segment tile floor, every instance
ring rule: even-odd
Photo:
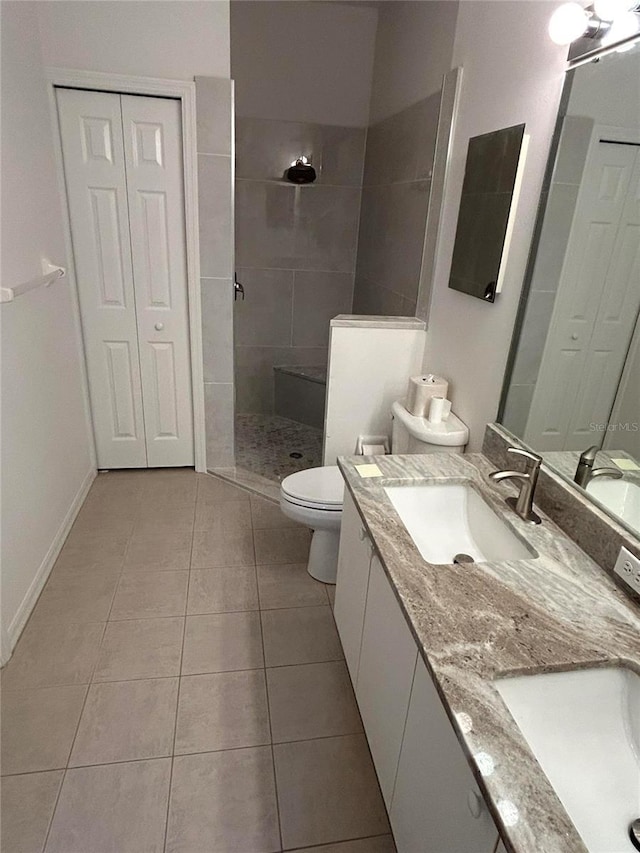
[[[322,464],[322,431],[309,426],[274,415],[254,414],[238,414],[235,423],[236,466],[275,482],[279,483],[284,477],[294,472]],[[291,457],[291,453],[301,454],[299,458]]]
[[[186,470],[102,473],[94,484],[12,658],[2,674],[2,850],[11,853],[213,853],[315,849],[327,853],[390,853],[394,847],[330,608],[332,588],[313,581],[305,571],[309,532],[288,522],[275,505],[213,477]]]

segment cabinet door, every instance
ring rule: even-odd
[[[384,800],[388,808],[391,802],[417,655],[416,644],[378,558],[374,556],[371,563],[356,695]]]
[[[430,676],[422,659],[418,659],[416,667],[390,816],[398,853],[428,853],[447,850],[451,853],[493,853],[498,839],[497,830],[482,798]],[[472,815],[470,807],[481,805],[477,818]]]
[[[335,620],[353,685],[356,686],[360,653],[371,556],[371,546],[352,498],[345,489],[340,539],[334,612]]]

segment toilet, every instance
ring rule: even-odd
[[[323,466],[300,471],[285,477],[281,483],[280,506],[283,513],[289,518],[312,529],[313,533],[309,556],[308,571],[310,575],[321,582],[335,585],[344,491],[344,482],[338,466]],[[468,441],[468,427],[452,413],[441,423],[433,424],[425,419],[411,415],[398,400],[392,407],[392,437],[391,448],[393,454],[422,454],[439,452],[462,453]]]

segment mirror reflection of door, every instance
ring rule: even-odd
[[[619,383],[640,309],[640,139],[636,130],[595,126],[581,184],[566,254],[524,438],[533,447],[544,450],[582,449],[604,434],[611,418]]]

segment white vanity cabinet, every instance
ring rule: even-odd
[[[371,545],[351,496],[345,492],[339,555],[334,614],[370,748],[399,853],[432,853],[437,850],[458,853],[494,853],[498,842],[498,834],[429,674],[389,581]]]
[[[494,853],[498,839],[498,832],[481,795],[423,660],[418,657],[412,689],[390,814],[390,818],[398,853],[427,853],[431,851],[454,851],[458,853]]]
[[[378,558],[374,554],[371,564],[356,692],[356,696],[386,806],[390,808],[417,656],[417,646]]]
[[[340,637],[347,665],[354,688],[357,682],[364,617],[372,552],[371,544],[350,494],[345,490],[341,526],[340,543],[334,609],[334,616]]]

